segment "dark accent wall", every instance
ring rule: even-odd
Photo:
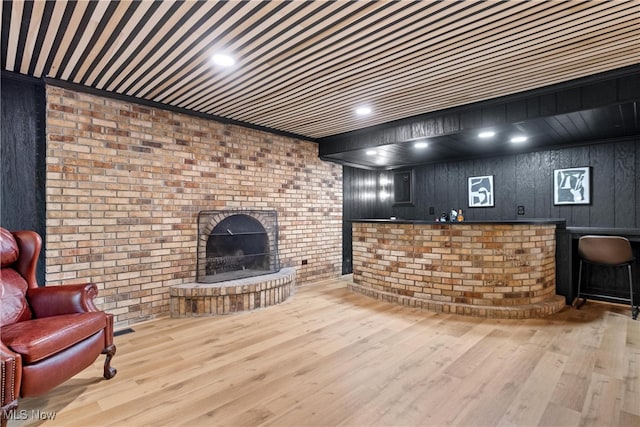
[[[381,181],[390,180],[393,175],[392,171],[371,171],[344,167],[344,236],[344,273],[351,273],[351,225],[347,220],[358,218],[387,218],[394,216],[404,219],[434,219],[440,212],[462,207],[466,220],[546,218],[565,218],[568,226],[587,227],[640,228],[640,137],[615,142],[598,143],[569,148],[500,156],[484,159],[446,162],[415,167],[414,206],[393,206],[393,197],[381,198],[381,192],[392,193],[392,187],[380,185]],[[592,176],[592,201],[591,205],[554,206],[552,178],[554,169],[590,165]],[[490,208],[469,208],[467,198],[467,177],[489,175],[494,175],[495,206]],[[525,215],[517,215],[517,206],[525,206]],[[429,214],[429,207],[434,207],[434,214]]]
[[[45,128],[45,88],[40,82],[27,79],[8,78],[3,74],[1,82],[1,122],[2,126],[1,139],[1,175],[2,189],[0,201],[0,225],[10,230],[36,230],[43,238],[43,247],[37,270],[38,283],[44,284],[45,189],[45,172],[46,151]]]
[[[347,220],[357,218],[381,218],[385,216],[385,210],[383,204],[378,200],[379,184],[379,173],[375,171],[349,167],[344,166],[343,169],[343,217],[346,221],[343,221],[343,261],[342,270],[343,274],[348,274],[352,272],[352,228],[351,223]]]

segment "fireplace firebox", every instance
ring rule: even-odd
[[[200,283],[212,283],[239,279],[278,272],[280,268],[278,254],[278,227],[276,211],[241,210],[217,210],[213,211],[201,211],[198,216],[197,276],[196,281]]]

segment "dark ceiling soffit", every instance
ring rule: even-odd
[[[359,164],[328,156],[319,155],[320,160],[337,164],[353,168],[375,171],[397,168],[399,166],[389,167],[377,167]],[[410,166],[416,166],[414,165],[407,165]],[[418,164],[424,164],[423,162]]]
[[[161,109],[183,114],[193,116],[226,124],[234,125],[261,131],[268,133],[295,139],[312,142],[318,142],[317,140],[309,137],[254,124],[186,109],[143,99],[126,95],[119,94],[74,83],[45,77],[40,79],[2,70],[2,78],[7,78],[18,80],[27,81],[31,83],[55,86],[62,88],[104,97],[137,104],[149,107]]]
[[[8,79],[27,83],[40,86],[45,86],[43,79],[33,77],[17,73],[11,72],[5,70],[1,70],[1,79]]]
[[[410,139],[388,140],[382,140],[385,138],[374,138],[379,140],[372,144],[371,137],[384,133],[394,132],[394,129],[410,126],[414,123],[428,120],[441,119],[445,117],[463,113],[478,112],[484,108],[489,108],[516,102],[525,102],[530,99],[547,95],[554,94],[573,89],[578,89],[595,84],[614,80],[622,78],[640,75],[640,63],[633,65],[589,76],[531,90],[488,100],[431,112],[344,133],[321,138],[317,140],[320,146],[320,155],[322,156],[349,151],[354,151],[366,148],[428,137],[459,133],[460,131],[471,130],[471,128],[460,129],[431,135],[416,136]],[[557,115],[557,112],[535,117],[527,117],[514,123],[540,117]],[[507,125],[512,123],[506,122],[505,123],[483,124],[477,128],[489,127],[493,125]],[[593,106],[587,108],[580,108],[575,111],[592,108]],[[620,100],[610,103],[615,105]],[[563,114],[572,111],[562,111]],[[603,104],[596,107],[606,106]]]
[[[375,171],[386,171],[397,170],[416,167],[431,164],[458,162],[472,160],[504,157],[506,156],[545,151],[550,151],[568,148],[603,144],[617,142],[630,142],[639,141],[639,136],[629,136],[625,137],[620,137],[578,142],[566,144],[560,144],[540,146],[529,149],[511,153],[505,152],[493,152],[479,155],[477,154],[466,156],[453,157],[444,159],[438,159],[430,161],[424,161],[413,163],[405,163],[394,165],[388,165],[376,167],[349,162],[329,156],[319,156],[321,160],[330,162],[353,168]]]

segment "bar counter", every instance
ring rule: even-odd
[[[556,294],[556,229],[565,229],[565,221],[561,219],[539,219],[504,221],[439,222],[420,220],[377,219],[358,219],[353,222],[353,284],[349,286],[352,291],[380,299],[439,312],[498,318],[525,318],[545,316],[557,312],[565,306],[565,298]]]

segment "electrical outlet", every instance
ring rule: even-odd
[[[517,206],[517,215],[524,215],[525,213],[525,207],[523,206]]]
[[[432,215],[435,213],[435,208],[433,207],[429,207],[429,214]]]

